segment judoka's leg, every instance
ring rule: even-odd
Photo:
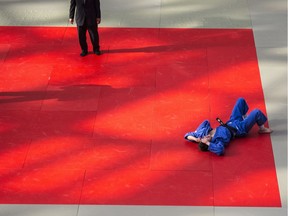
[[[262,111],[258,109],[254,109],[247,117],[247,118],[244,119],[242,123],[246,125],[245,126],[247,133],[252,129],[252,128],[256,123],[259,127],[259,133],[271,133],[272,131],[271,129],[264,127],[265,122],[266,124],[267,118],[263,113]]]
[[[232,113],[230,117],[230,121],[239,120],[243,120],[243,116],[245,116],[248,111],[249,107],[248,107],[247,103],[244,98],[239,98],[236,102],[232,111]]]

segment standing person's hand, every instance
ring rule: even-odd
[[[73,24],[74,23],[74,19],[69,18],[71,19],[69,19],[70,24]]]
[[[101,22],[101,18],[97,18],[96,21],[97,24],[100,24]]]

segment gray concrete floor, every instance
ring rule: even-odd
[[[47,205],[0,205],[0,216],[52,216],[56,215],[67,216],[88,216],[93,215],[110,216],[114,215],[121,216],[135,215],[140,216],[186,216],[190,215],[213,216],[283,216],[287,216],[287,0],[281,0],[165,0],[147,0],[143,1],[127,0],[101,0],[102,14],[102,27],[123,27],[190,28],[249,28],[253,29],[256,47],[270,126],[275,130],[271,135],[283,208],[260,208],[206,207],[140,206],[123,206]],[[68,19],[69,0],[0,0],[0,26],[69,26]]]

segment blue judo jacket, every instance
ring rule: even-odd
[[[218,126],[216,129],[215,133],[210,143],[208,150],[218,155],[223,155],[226,147],[232,138],[231,134],[227,128],[223,126]],[[187,132],[189,133],[185,134],[184,138],[187,139],[188,136],[193,136],[197,138],[202,138],[209,134],[209,132],[213,129],[211,126],[209,121],[207,120],[203,121],[194,132]]]

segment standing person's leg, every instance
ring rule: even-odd
[[[80,55],[83,56],[88,54],[88,47],[86,37],[87,25],[85,24],[82,26],[77,26],[78,30],[78,36],[79,42],[82,52]]]
[[[100,53],[99,37],[98,30],[98,25],[94,26],[88,26],[88,31],[90,36],[91,42],[93,46],[93,51],[94,53],[99,55]]]
[[[248,111],[249,107],[248,107],[247,103],[244,98],[239,98],[236,102],[236,104],[235,104],[231,114],[229,122],[230,121],[238,120],[242,121],[243,120],[243,116],[245,116]]]
[[[247,117],[247,118],[244,119],[242,123],[244,124],[247,131],[247,134],[252,128],[256,123],[259,127],[259,133],[270,133],[273,131],[270,129],[265,127],[264,124],[266,123],[267,119],[267,118],[263,113],[263,112],[258,109],[254,109]]]

